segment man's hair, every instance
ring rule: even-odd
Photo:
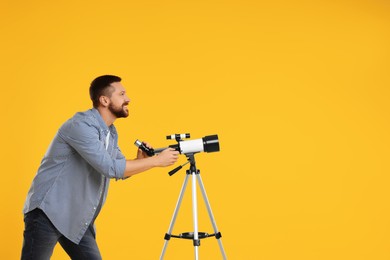
[[[100,102],[99,100],[100,96],[106,96],[111,97],[112,92],[110,90],[111,86],[109,85],[115,82],[120,82],[121,78],[117,76],[111,75],[104,75],[96,78],[92,81],[89,89],[90,97],[93,103],[93,107],[96,108],[99,106]]]

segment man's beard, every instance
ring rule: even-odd
[[[120,107],[115,107],[111,102],[108,107],[108,108],[112,114],[113,114],[118,118],[124,118],[128,117],[129,113],[129,112],[125,110],[124,106],[126,106],[130,103],[125,103]]]

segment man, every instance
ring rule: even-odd
[[[77,113],[62,125],[48,149],[43,159],[29,191],[23,210],[25,225],[22,259],[50,259],[55,245],[58,241],[72,259],[102,259],[95,239],[94,222],[106,199],[110,179],[124,179],[152,168],[169,166],[177,161],[179,153],[170,147],[157,156],[149,157],[139,149],[135,160],[126,160],[124,156],[119,149],[117,132],[113,124],[117,118],[125,117],[129,115],[128,105],[130,101],[122,84],[120,76],[104,75],[93,80],[90,86],[90,96],[93,103],[93,108],[85,112]]]

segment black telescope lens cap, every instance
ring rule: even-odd
[[[207,152],[216,152],[220,150],[219,144],[218,135],[211,135],[209,136],[205,136],[205,137],[201,139],[203,139],[204,151]]]

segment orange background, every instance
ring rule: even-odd
[[[29,187],[48,145],[62,123],[76,112],[89,109],[88,87],[92,79],[103,74],[120,75],[132,101],[130,118],[116,121],[122,151],[131,158],[135,156],[134,139],[144,140],[159,148],[174,143],[165,140],[165,134],[190,132],[193,140],[211,134],[219,134],[221,149],[220,153],[198,154],[197,160],[228,258],[233,259],[325,259],[381,260],[390,258],[389,117],[390,6],[388,1],[285,1],[123,1],[2,1],[0,11],[1,40],[0,45],[2,94],[1,111],[2,125],[0,134],[3,138],[1,153],[2,174],[0,230],[2,235],[0,254],[4,259],[19,259],[22,243],[23,221],[22,208]],[[158,259],[184,176],[184,170],[169,178],[167,168],[153,170],[124,181],[112,182],[107,202],[97,222],[97,239],[104,259]],[[193,249],[191,241],[171,240],[164,259],[193,259]],[[191,203],[188,188],[173,233],[192,231]],[[201,259],[220,259],[219,248],[214,238],[203,240],[199,250]],[[212,232],[203,201],[199,198],[199,231]],[[61,248],[57,246],[52,259],[68,259]]]

